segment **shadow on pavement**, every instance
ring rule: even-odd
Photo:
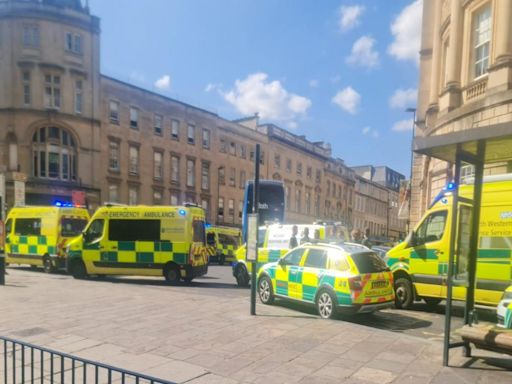
[[[455,368],[466,368],[476,370],[483,370],[485,371],[494,370],[490,367],[494,367],[497,370],[501,370],[503,369],[512,371],[512,360],[509,358],[486,357],[472,356],[466,363],[459,367],[452,367]]]
[[[239,287],[235,284],[216,282],[193,281],[189,283],[183,282],[176,284],[169,284],[162,278],[157,279],[137,277],[138,278],[119,276],[91,276],[86,280],[97,282],[106,282],[116,284],[138,285],[151,286],[174,287],[183,287],[209,289],[213,288],[220,289],[245,289]],[[200,280],[208,280],[204,277],[201,277]],[[210,277],[211,280],[218,280],[214,277]]]

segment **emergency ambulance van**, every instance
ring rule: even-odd
[[[219,265],[223,265],[226,261],[230,263],[235,260],[235,253],[241,244],[241,232],[238,228],[215,226],[207,226],[206,233],[207,231],[207,244],[210,261],[215,258]]]
[[[293,226],[297,226],[298,232],[296,236],[298,244],[301,244],[301,238],[306,228],[309,232],[310,242],[315,242],[324,241],[326,237],[326,226],[315,224],[300,224],[294,225],[273,224],[260,227],[258,237],[259,242],[258,247],[258,259],[257,266],[258,270],[263,265],[270,262],[276,262],[289,251],[289,242],[292,235]],[[242,245],[237,251],[235,256],[236,260],[232,263],[233,275],[237,282],[237,286],[248,286],[252,269],[250,262],[246,262],[246,246]]]
[[[428,304],[435,305],[447,297],[447,281],[452,215],[452,194],[456,186],[450,183],[436,198],[417,226],[409,235],[406,240],[389,251],[386,257],[387,264],[394,273],[396,306],[400,308],[410,308],[414,300],[424,299]],[[484,177],[480,218],[480,228],[477,261],[477,279],[475,295],[476,303],[482,305],[497,306],[504,292],[511,283],[512,269],[512,174]],[[471,206],[461,201],[459,205],[457,232],[461,234],[456,241],[458,250],[454,266],[455,270],[455,283],[452,297],[457,300],[465,300],[466,295],[467,267],[468,261]],[[470,200],[473,193],[473,187],[469,185],[459,185],[459,196]]]
[[[47,273],[66,267],[65,254],[65,246],[71,239],[81,234],[89,219],[89,215],[86,209],[59,204],[59,206],[28,206],[12,208],[8,214],[5,226],[5,243],[6,263],[10,264],[27,265],[34,267],[42,266]]]
[[[108,205],[99,208],[92,217],[83,234],[72,241],[67,247],[68,259],[68,271],[76,278],[85,278],[88,274],[101,275],[122,275],[163,276],[169,283],[177,283],[182,279],[188,283],[194,278],[207,274],[208,269],[205,239],[205,218],[203,209],[194,205],[176,206],[112,206]]]

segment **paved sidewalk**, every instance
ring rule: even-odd
[[[472,368],[442,368],[442,344],[436,342],[341,321],[328,321],[279,306],[263,306],[258,302],[257,317],[249,316],[248,290],[246,298],[204,295],[185,286],[171,287],[154,284],[114,283],[108,281],[80,281],[61,275],[51,275],[10,269],[6,287],[0,287],[0,334],[79,356],[181,383],[379,383],[451,383],[512,383],[512,372],[490,364],[512,366],[510,357],[474,350],[478,356],[489,356],[487,364],[477,361]],[[459,367],[468,362],[458,349],[451,352],[451,363]]]

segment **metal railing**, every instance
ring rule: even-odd
[[[176,384],[169,381],[145,375],[63,353],[5,337],[0,336],[0,381],[4,384],[49,384],[79,383],[84,384],[112,384],[116,383],[123,384],[133,383],[138,384]]]

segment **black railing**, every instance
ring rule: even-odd
[[[100,363],[16,340],[0,336],[0,355],[3,363],[0,364],[0,379],[3,384],[53,384],[62,384],[66,383],[77,384],[112,384],[116,383],[123,384],[175,384],[175,383]]]

